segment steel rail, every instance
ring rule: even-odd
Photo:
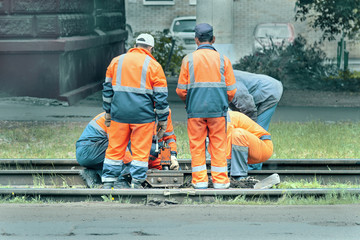
[[[188,188],[180,189],[115,189],[111,190],[105,189],[83,189],[33,188],[0,188],[0,195],[4,198],[9,198],[19,196],[25,196],[31,199],[38,197],[43,200],[49,199],[70,202],[90,200],[93,201],[104,201],[106,198],[109,201],[117,201],[135,203],[145,203],[152,199],[174,200],[178,203],[182,203],[186,200],[190,199],[194,201],[211,202],[222,200],[233,199],[240,196],[245,198],[254,200],[259,199],[276,200],[284,196],[301,196],[305,197],[309,196],[320,197],[330,194],[334,195],[347,194],[356,195],[360,195],[360,188],[353,188],[341,189],[337,188],[307,189],[262,189],[258,190],[252,189],[225,189],[221,190],[213,189],[192,189]]]
[[[111,199],[135,203],[144,203],[154,198],[161,199],[167,199],[171,198],[181,203],[186,199],[190,199],[194,201],[213,202],[219,199],[233,199],[239,196],[243,196],[247,199],[266,198],[266,199],[275,200],[285,195],[290,196],[312,196],[319,197],[328,194],[360,194],[360,188],[346,189],[268,189],[264,190],[246,189],[234,189],[220,190],[210,189],[206,190],[184,189],[179,188],[173,189],[167,189],[117,190],[91,189],[85,188],[85,184],[83,180],[79,175],[79,170],[83,168],[79,165],[75,159],[0,159],[0,180],[0,185],[6,188],[0,188],[0,196],[7,198],[18,196],[33,197],[39,197],[42,199],[48,199],[66,201],[82,201],[87,200],[102,201]],[[261,180],[273,173],[278,173],[282,181],[303,179],[311,181],[315,179],[321,183],[327,183],[331,182],[360,184],[360,159],[271,159],[263,164],[263,170],[257,170],[249,171],[249,175]],[[190,159],[179,159],[180,164],[184,170],[171,172],[184,173],[185,176],[191,176],[191,163]],[[210,164],[209,160],[206,164]]]
[[[360,159],[270,159],[263,164],[263,170],[360,170]],[[84,169],[78,163],[75,159],[0,159],[0,169],[5,169],[9,170],[12,169]],[[178,159],[181,169],[186,170],[191,170],[191,159]],[[210,166],[210,160],[207,160],[207,165]]]
[[[348,183],[359,184],[360,180],[360,159],[269,159],[263,166],[263,170],[255,170],[249,171],[249,175],[261,180],[274,173],[278,173],[282,181],[291,180],[304,180],[311,181],[316,180],[323,184],[327,184],[332,182],[343,183]],[[50,186],[77,186],[84,187],[85,183],[79,175],[79,170],[83,169],[75,159],[0,159],[0,186],[37,186],[41,185]],[[170,171],[174,173],[182,173],[186,176],[191,176],[191,159],[178,159],[182,170],[180,171]],[[210,160],[206,162],[210,165]],[[207,172],[210,174],[210,170]]]
[[[53,186],[86,186],[79,174],[79,170],[55,169],[51,170],[47,169],[46,170],[40,169],[34,169],[30,170],[0,170],[0,186],[34,186],[38,185]],[[360,170],[254,170],[249,172],[249,176],[252,176],[259,180],[261,180],[274,173],[277,173],[280,177],[282,181],[295,181],[302,180],[313,181],[315,180],[322,184],[326,184],[334,182],[341,183],[347,183],[360,184]],[[169,171],[169,173],[182,173],[186,176],[191,176],[191,170],[181,170],[179,171]],[[163,170],[159,172],[165,173]],[[210,169],[207,173],[210,174]]]

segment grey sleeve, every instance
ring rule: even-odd
[[[241,88],[239,84],[237,84],[237,91],[233,99],[229,104],[230,109],[234,111],[238,111],[245,114],[253,120],[256,121],[257,119],[257,110],[253,97],[248,91],[246,87],[242,87]]]

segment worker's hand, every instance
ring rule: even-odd
[[[177,157],[175,155],[171,155],[171,161],[170,170],[179,170],[179,162],[178,164]]]
[[[159,121],[157,127],[157,135],[158,139],[161,139],[163,136],[166,130],[167,124],[167,120],[165,121]]]
[[[110,127],[111,119],[111,114],[109,113],[105,113],[105,125],[106,127]]]

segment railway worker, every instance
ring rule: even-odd
[[[197,50],[184,57],[181,68],[176,91],[180,98],[185,102],[188,120],[187,125],[192,161],[192,185],[198,189],[206,189],[208,186],[208,179],[206,167],[205,152],[205,140],[208,134],[211,148],[217,150],[212,152],[211,161],[211,172],[214,188],[219,189],[228,188],[230,185],[227,173],[226,150],[226,116],[228,108],[228,102],[231,101],[236,91],[235,84],[235,80],[231,64],[228,58],[218,53],[212,45],[215,41],[215,37],[213,34],[213,28],[209,24],[203,23],[195,26],[195,41],[197,45]]]
[[[230,163],[230,175],[236,180],[240,180],[248,176],[248,164],[256,164],[265,162],[270,158],[273,152],[273,145],[270,133],[254,121],[244,114],[236,111],[229,111],[227,119],[227,158]],[[211,148],[209,150],[211,153]]]
[[[261,74],[256,74],[244,71],[234,70],[237,91],[232,101],[229,105],[230,109],[244,113],[256,122],[268,132],[270,122],[279,101],[280,101],[283,91],[283,87],[281,82],[269,76]],[[249,164],[249,170],[261,170],[262,166],[262,162],[258,164]]]
[[[78,141],[76,143],[76,159],[81,166],[86,167],[80,174],[84,179],[89,187],[93,187],[101,183],[100,178],[102,174],[103,164],[106,150],[108,146],[108,128],[105,124],[105,112],[99,114],[90,121],[84,130]],[[179,165],[177,159],[177,150],[176,137],[174,133],[171,117],[171,110],[169,110],[167,129],[164,134],[163,138],[159,139],[159,148],[165,144],[171,147],[171,161],[170,170],[179,170]],[[155,151],[155,137],[152,143],[148,165],[149,170],[152,168],[161,170],[160,160],[161,156]],[[129,148],[131,148],[131,142],[128,147],[123,161],[125,165],[129,165],[132,159],[131,153]]]
[[[151,54],[154,46],[154,38],[149,34],[140,34],[136,39],[136,45],[126,53],[114,58],[111,62],[107,69],[105,82],[103,85],[103,108],[105,111],[105,124],[109,127],[108,131],[109,143],[105,156],[103,167],[102,180],[104,183],[104,188],[127,188],[127,182],[121,180],[118,176],[125,170],[123,160],[129,140],[132,142],[132,159],[130,168],[131,182],[131,188],[141,188],[141,184],[145,181],[148,168],[148,162],[153,136],[153,129],[156,127],[158,138],[162,138],[167,126],[167,118],[169,114],[169,106],[167,100],[168,92],[166,78],[163,70],[161,66]],[[158,121],[155,127],[155,120]]]

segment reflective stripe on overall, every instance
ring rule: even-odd
[[[140,180],[145,180],[148,167],[148,159],[151,145],[154,126],[154,122],[140,123],[125,123],[114,121],[112,119],[109,131],[109,146],[106,152],[103,170],[103,174],[102,178],[103,182],[108,182],[115,181],[121,174],[125,170],[124,165],[124,159],[126,150],[129,140],[131,140],[132,146],[132,159],[130,169],[130,173],[133,178]],[[141,95],[151,95],[157,90],[146,89],[146,79],[147,71],[151,58],[146,55],[142,68],[140,83],[140,88],[137,88],[125,86],[121,86],[121,72],[125,55],[121,55],[119,59],[116,78],[116,82],[113,86],[114,93],[119,92],[121,97],[121,93],[136,93],[136,95],[125,95],[125,97],[141,97]],[[125,99],[120,105],[126,103]],[[168,108],[161,111],[168,111]],[[160,91],[165,91],[162,89],[158,89]]]
[[[227,176],[226,149],[226,124],[223,109],[216,109],[221,111],[219,111],[214,114],[205,113],[209,117],[196,117],[196,113],[209,109],[203,109],[197,108],[196,101],[196,98],[188,99],[191,94],[197,94],[202,91],[206,90],[215,92],[214,96],[219,96],[224,104],[227,105],[227,89],[224,74],[224,58],[220,54],[220,72],[221,78],[220,82],[195,82],[195,75],[193,55],[189,53],[189,68],[190,82],[186,87],[188,91],[187,104],[187,108],[189,107],[190,115],[188,111],[188,133],[192,158],[192,184],[197,188],[208,188],[208,180],[205,156],[205,140],[208,133],[209,135],[210,143],[210,147],[216,151],[212,151],[211,172],[214,188],[226,188],[229,184],[229,180]],[[197,99],[197,100],[206,101],[206,99]]]
[[[248,164],[254,164],[264,162],[270,158],[273,152],[273,145],[271,139],[271,137],[267,131],[262,128],[255,122],[250,119],[245,115],[241,113],[237,112],[232,112],[232,114],[228,116],[228,147],[227,151],[228,155],[227,157],[230,161],[231,158],[231,167],[230,176],[248,176]],[[232,120],[230,116],[238,118],[237,122],[242,124],[241,128],[240,126],[233,125]]]

